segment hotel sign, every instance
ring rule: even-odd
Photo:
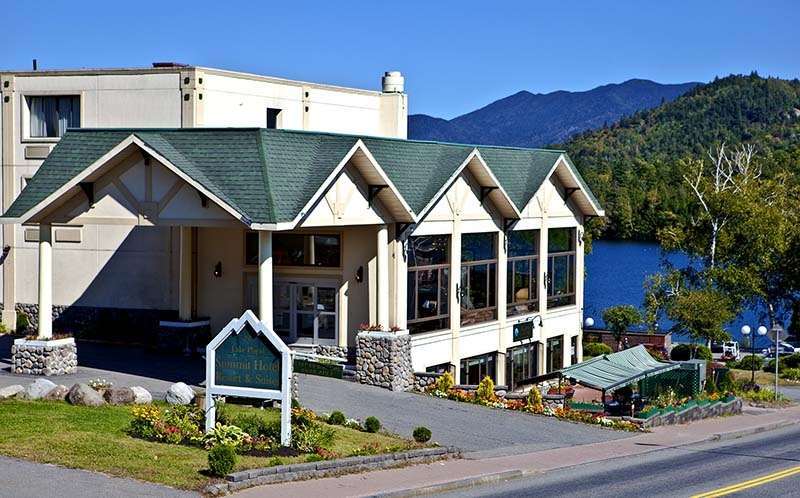
[[[515,342],[528,339],[532,339],[533,335],[533,321],[527,321],[525,322],[519,322],[514,324],[512,332],[512,338],[513,342]]]
[[[216,420],[216,402],[214,396],[230,396],[277,400],[281,401],[281,445],[288,445],[290,440],[292,357],[291,351],[282,340],[248,309],[240,318],[231,320],[209,344],[206,349],[206,391],[205,406],[207,432],[214,428]]]

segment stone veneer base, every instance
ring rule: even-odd
[[[17,374],[53,376],[75,373],[77,369],[77,347],[73,338],[53,340],[35,340],[19,339],[15,340],[11,348],[12,364],[12,372]]]
[[[362,384],[375,385],[395,391],[410,391],[414,385],[414,377],[411,356],[411,343],[410,336],[407,331],[391,332],[382,332],[368,331],[357,334],[356,359],[356,380]]]

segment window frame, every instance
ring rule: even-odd
[[[497,289],[498,285],[497,267],[498,261],[498,234],[494,232],[477,232],[462,234],[462,241],[459,280],[459,289],[460,323],[462,327],[492,322],[498,319]],[[463,235],[478,235],[476,234],[492,236],[494,245],[494,258],[471,261],[464,261]],[[469,268],[485,266],[486,278],[486,307],[465,309],[464,300],[468,295],[471,286],[469,285],[470,277]],[[489,318],[481,318],[481,313],[492,312]],[[468,280],[465,285],[464,278],[465,274]],[[491,305],[493,297],[495,303]]]
[[[450,257],[452,246],[452,238],[449,234],[422,235],[418,237],[447,237],[446,262],[435,264],[411,266],[410,259],[407,268],[407,279],[406,292],[409,292],[410,284],[413,277],[414,307],[407,306],[406,314],[407,318],[406,323],[410,334],[418,334],[449,329],[451,316],[449,299],[450,295],[449,287],[452,276]],[[419,276],[420,272],[437,270],[437,315],[424,317],[419,317]],[[442,327],[429,330],[413,330],[413,325],[442,320]],[[443,302],[442,298],[443,292],[447,294],[447,313],[441,313]],[[443,271],[447,271],[447,288],[442,285],[442,277]],[[408,242],[411,246],[414,237],[410,237]],[[405,296],[408,303],[409,296]]]
[[[552,228],[548,231],[557,230],[568,230],[571,234],[571,249],[563,251],[550,252],[549,243],[548,241],[547,264],[546,282],[547,294],[547,309],[554,309],[576,305],[577,283],[576,273],[577,251],[577,229],[574,227]],[[567,292],[555,294],[553,274],[557,258],[566,258],[567,270]]]
[[[539,312],[539,259],[540,232],[537,228],[530,230],[522,230],[516,232],[524,232],[529,231],[535,233],[534,242],[534,246],[531,254],[519,256],[507,256],[506,288],[507,290],[506,309],[507,317],[516,317]],[[532,294],[534,298],[523,301],[513,301],[514,293],[514,277],[516,273],[516,263],[520,261],[528,261],[528,266],[529,284],[528,282],[529,297],[531,297],[530,291],[533,290]],[[511,311],[520,306],[525,306],[529,309],[525,311],[513,312]],[[515,231],[510,231],[508,237],[510,238]]]
[[[76,98],[78,103],[77,109],[78,113],[77,122],[77,126],[72,126],[67,128],[81,128],[83,125],[83,92],[74,93],[55,91],[35,92],[26,92],[20,96],[21,100],[20,105],[21,108],[22,134],[21,142],[47,142],[51,143],[59,141],[63,135],[49,136],[37,136],[33,135],[31,125],[33,113],[31,111],[32,103],[32,99],[37,98]]]
[[[341,270],[342,266],[342,248],[343,238],[341,233],[324,232],[304,233],[300,233],[284,232],[279,234],[275,231],[273,234],[273,264],[275,268],[315,269],[328,270]],[[307,237],[321,236],[326,237],[334,237],[338,239],[339,244],[338,261],[336,266],[311,264],[293,265],[278,264],[275,255],[275,237],[279,237],[284,235],[289,235]],[[243,266],[251,268],[258,266],[258,254],[256,254],[256,263],[250,263],[248,256],[248,236],[258,236],[258,231],[245,230],[243,239]]]

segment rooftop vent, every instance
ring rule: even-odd
[[[404,89],[404,77],[400,71],[387,71],[382,78],[382,91],[385,93],[403,93]]]
[[[190,65],[181,63],[173,62],[153,62],[152,65],[153,68],[181,68],[190,67],[188,66]]]

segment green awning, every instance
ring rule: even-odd
[[[582,385],[600,390],[612,390],[618,387],[627,385],[647,377],[663,373],[678,368],[680,364],[662,362],[653,358],[642,344],[633,348],[615,353],[599,356],[578,364],[567,367],[560,371],[563,377],[570,378]]]

